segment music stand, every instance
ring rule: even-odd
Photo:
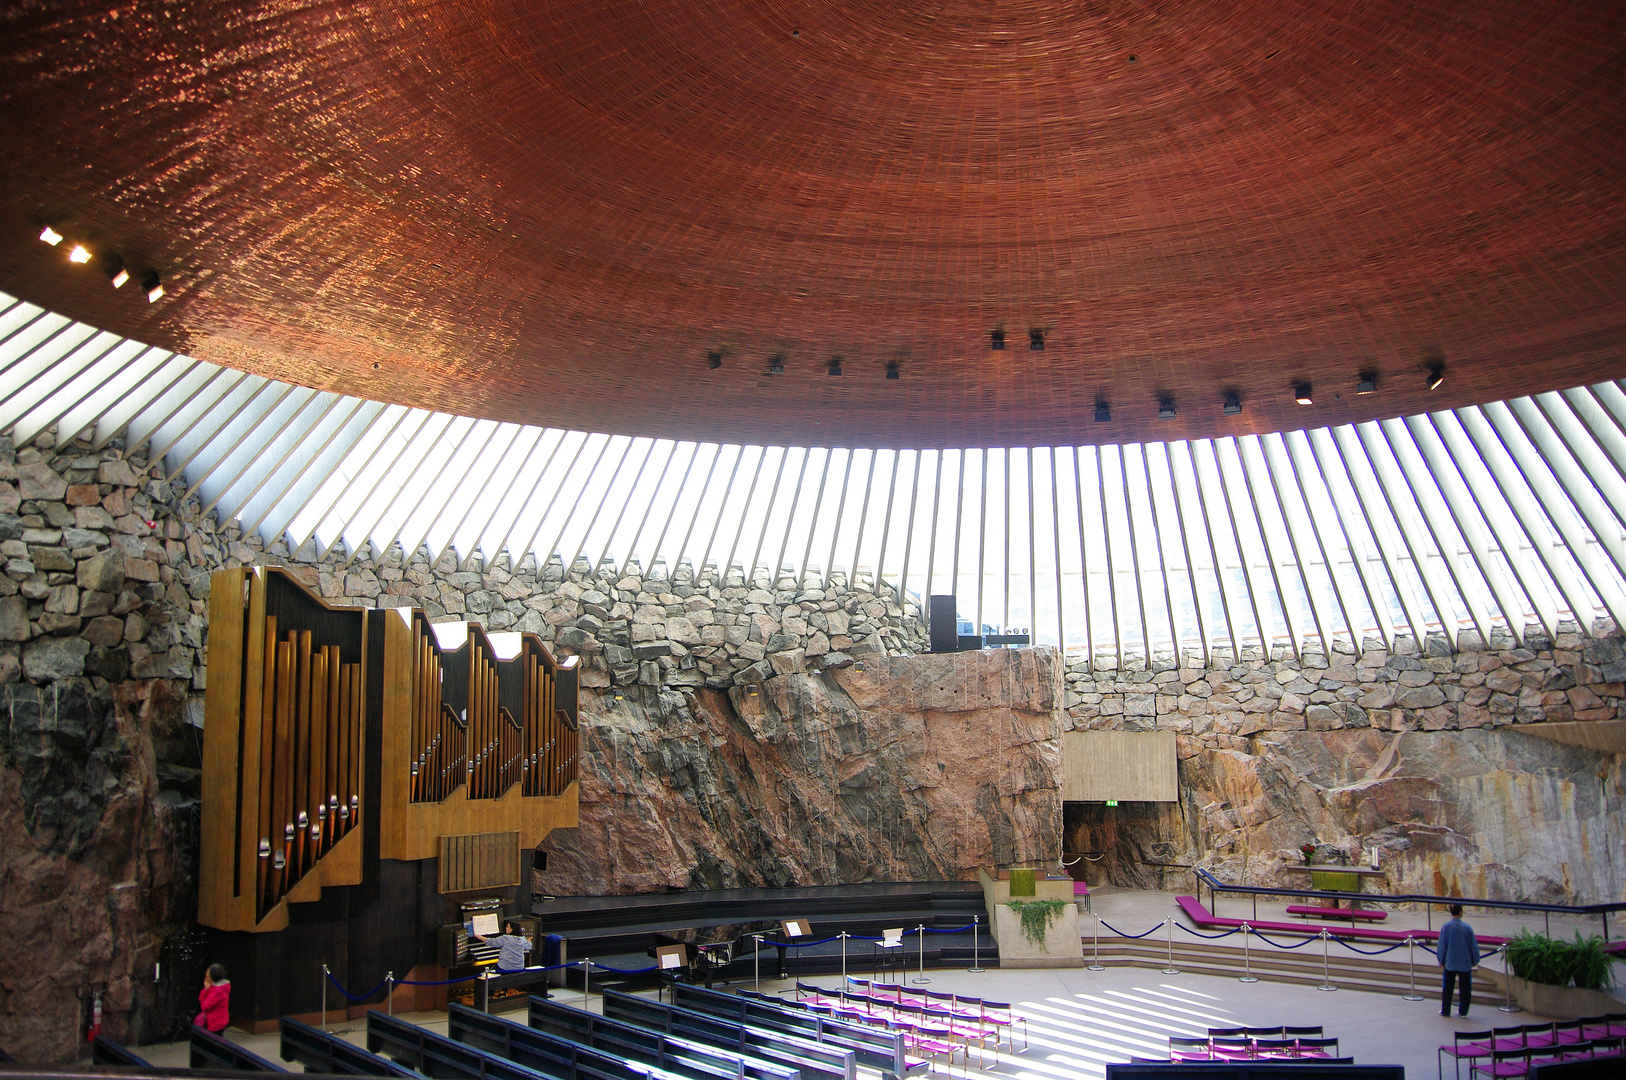
[[[896,950],[898,957],[902,957],[904,927],[886,929],[882,930],[882,940],[875,944],[875,956],[876,962],[872,977],[878,979],[881,969],[891,970],[892,951]]]
[[[811,926],[807,919],[798,919],[781,920],[781,930],[784,938],[788,941],[793,941],[797,938],[811,936]],[[782,980],[787,977],[786,971],[787,943],[774,942],[778,955],[778,978]]]
[[[655,950],[657,963],[663,986],[677,981],[683,968],[689,964],[688,945],[680,944],[660,946]]]

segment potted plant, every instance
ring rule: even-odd
[[[1573,940],[1555,939],[1524,929],[1508,941],[1505,952],[1513,996],[1524,1009],[1541,1015],[1570,1019],[1610,1012],[1619,1003],[1604,991],[1613,983],[1613,964],[1620,959],[1606,952],[1604,938],[1596,935],[1583,936],[1576,930]]]

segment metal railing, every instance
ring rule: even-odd
[[[1609,939],[1609,914],[1626,910],[1626,901],[1585,905],[1548,904],[1425,894],[1384,894],[1315,889],[1298,889],[1225,884],[1204,869],[1194,867],[1193,872],[1198,882],[1198,900],[1202,886],[1206,884],[1210,890],[1209,910],[1218,916],[1216,897],[1219,893],[1249,895],[1253,901],[1253,919],[1258,921],[1257,900],[1259,896],[1343,900],[1373,904],[1421,903],[1426,907],[1428,929],[1432,930],[1433,905],[1461,904],[1466,907],[1497,910],[1542,912],[1549,933],[1551,914],[1601,916],[1605,941]]]

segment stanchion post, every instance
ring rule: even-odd
[[[754,943],[753,953],[754,963],[754,992],[760,994],[760,956],[761,934],[750,935]]]
[[[1244,948],[1245,974],[1237,980],[1243,983],[1255,983],[1260,980],[1251,976],[1251,962],[1249,946],[1249,938],[1252,930],[1248,922],[1243,922],[1240,928],[1244,938]]]
[[[973,966],[966,970],[970,973],[981,973],[985,970],[980,966],[980,915],[974,915],[974,949]]]
[[[387,1006],[387,1011],[388,1015],[393,1016],[393,990],[395,981],[392,969],[386,974]]]
[[[1317,987],[1317,990],[1331,992],[1339,988],[1330,984],[1330,935],[1324,928],[1319,935],[1323,941],[1324,949],[1324,979],[1323,984]]]
[[[480,979],[482,1004],[480,1009],[484,1013],[489,1014],[489,983],[491,975],[489,970],[481,973]]]
[[[1099,939],[1101,920],[1099,915],[1092,912],[1095,923],[1094,937],[1093,960],[1092,964],[1088,966],[1087,970],[1096,971],[1104,970],[1103,966],[1099,964]]]
[[[1507,958],[1506,948],[1504,945],[1503,949],[1504,985],[1505,990],[1504,997],[1504,1004],[1497,1007],[1499,1012],[1514,1013],[1523,1011],[1520,1006],[1511,1003],[1511,974]],[[1466,1007],[1469,1003],[1464,1001],[1462,1006]]]
[[[1176,974],[1180,971],[1174,966],[1172,937],[1173,923],[1172,917],[1166,917],[1165,922],[1167,932],[1168,946],[1168,967],[1162,970],[1164,974]]]
[[[327,1030],[327,984],[330,973],[329,967],[326,963],[322,963],[322,977],[321,981],[322,987],[321,1000],[322,1016],[321,1027],[325,1034]]]
[[[842,931],[839,935],[841,942],[842,972],[842,986],[844,991],[848,984],[847,977],[847,953],[846,948],[849,935],[847,931]]]
[[[1416,940],[1409,933],[1407,937],[1408,951],[1409,983],[1409,993],[1403,996],[1403,1000],[1414,1001],[1420,1001],[1424,998],[1416,992],[1415,979],[1415,948]]]
[[[913,981],[917,984],[927,984],[931,981],[924,976],[924,934],[925,928],[923,924],[917,925],[917,932],[919,939],[919,975]]]
[[[582,961],[583,969],[583,998],[582,1007],[585,1012],[587,1010],[589,993],[590,970],[591,962],[590,958],[586,958]]]

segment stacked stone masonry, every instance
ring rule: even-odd
[[[1362,651],[1120,661],[1103,653],[1092,666],[1045,648],[931,656],[917,605],[862,575],[802,581],[678,566],[590,573],[585,563],[460,564],[452,555],[291,551],[215,521],[194,495],[149,467],[139,448],[54,446],[48,435],[21,449],[0,438],[0,933],[27,943],[0,979],[0,1046],[40,1061],[68,1059],[82,1043],[83,984],[105,988],[106,1031],[138,1043],[183,1022],[208,945],[195,926],[196,826],[210,572],[242,564],[283,564],[333,604],[424,607],[432,616],[539,634],[557,654],[583,657],[581,827],[555,834],[546,891],[579,893],[971,877],[978,865],[1054,858],[1064,848],[1115,852],[1091,880],[1188,888],[1190,864],[1260,883],[1294,883],[1280,873],[1307,839],[1350,854],[1380,847],[1398,885],[1533,899],[1618,900],[1626,887],[1626,857],[1618,841],[1623,757],[1498,733],[1532,724],[1626,717],[1626,653],[1612,625],[1500,640],[1366,642]],[[1182,801],[1062,826],[1059,737],[1067,729],[1156,727],[1177,731]]]

